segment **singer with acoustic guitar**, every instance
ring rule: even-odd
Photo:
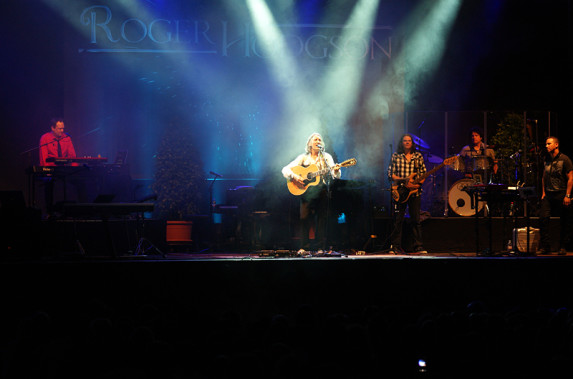
[[[404,134],[401,139],[397,150],[392,156],[391,162],[388,168],[388,177],[393,182],[393,187],[397,185],[405,186],[408,190],[409,196],[406,201],[401,202],[394,199],[395,213],[394,227],[390,237],[391,246],[389,252],[391,254],[398,254],[403,253],[402,244],[402,228],[406,209],[408,206],[413,230],[413,247],[415,252],[421,254],[426,254],[427,252],[423,247],[420,215],[421,203],[421,187],[424,180],[416,180],[416,177],[426,173],[426,169],[423,156],[416,148],[415,142],[410,134]]]
[[[288,182],[289,190],[294,194],[300,196],[300,216],[301,248],[307,250],[317,249],[326,242],[325,232],[328,202],[325,183],[332,179],[339,179],[341,175],[340,165],[335,164],[331,155],[325,151],[325,145],[321,135],[315,132],[308,139],[306,144],[305,153],[300,155],[282,169],[282,173]],[[313,176],[312,180],[307,180],[311,175],[300,176],[304,171],[309,169],[315,173],[319,172],[323,175]],[[310,246],[309,233],[313,227],[315,235],[314,244]]]

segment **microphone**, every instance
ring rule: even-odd
[[[513,154],[512,155],[511,154],[509,158],[512,159],[522,156],[521,155],[522,150],[521,149],[519,150]]]
[[[211,171],[210,170],[210,174],[215,176],[218,177],[223,177],[223,176],[215,172]]]
[[[321,150],[325,149],[324,148],[322,144],[317,144],[317,148],[319,148]]]

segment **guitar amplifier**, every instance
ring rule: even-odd
[[[514,250],[524,253],[528,251],[527,246],[527,228],[513,228],[513,239],[512,241]],[[540,240],[540,232],[538,228],[529,227],[529,252],[532,253],[536,252],[538,248]]]

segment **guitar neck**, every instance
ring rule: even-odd
[[[337,164],[333,167],[347,167],[356,165],[357,161],[354,157],[350,159],[344,161],[344,162]],[[317,176],[322,175],[328,172],[332,169],[332,167],[331,167],[329,167],[325,168],[309,174],[308,179],[313,178]]]
[[[426,178],[434,173],[444,166],[444,165],[443,161],[441,164],[428,171],[423,174],[416,177],[414,181],[417,185],[420,181],[427,179]]]
[[[317,176],[322,175],[328,172],[329,170],[329,168],[325,168],[325,169],[320,170],[309,174],[309,178],[313,178]]]

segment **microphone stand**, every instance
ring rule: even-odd
[[[392,242],[392,237],[397,231],[397,227],[396,218],[398,214],[398,203],[394,199],[392,195],[392,189],[393,181],[390,177],[389,184],[390,203],[392,226],[391,231],[389,235],[390,245],[388,249],[383,250],[383,253],[387,253],[393,249]],[[392,165],[392,157],[393,155],[392,146],[390,143],[390,165]],[[391,172],[393,173],[393,168]]]
[[[328,170],[328,176],[326,176],[324,181],[326,186],[327,204],[325,219],[325,228],[324,241],[327,246],[328,244],[328,233],[329,229],[328,226],[330,219],[330,213],[331,191],[330,185],[331,183],[331,169],[326,159],[323,154],[323,149],[320,149],[319,155],[322,159],[324,161],[325,165]],[[326,250],[326,246],[323,246],[323,250]]]
[[[214,177],[212,180],[211,184],[209,186],[209,200],[210,206],[209,204],[210,214],[210,222],[212,225],[214,221],[213,218],[214,209],[213,200],[213,189],[215,182],[219,176],[213,173],[212,173]]]
[[[20,155],[24,155],[24,154],[32,152],[38,150],[43,147],[48,145],[51,143],[64,140],[72,137],[68,134],[66,134],[66,135],[58,140],[54,140],[47,142],[43,144],[26,150],[21,152]]]
[[[216,238],[215,244],[216,244],[218,248],[219,243],[219,239],[216,233],[217,233],[214,226],[214,209],[215,207],[213,203],[213,188],[216,180],[220,176],[210,172],[213,176],[212,181],[208,188],[209,194],[209,231],[211,243],[213,243],[213,239]]]

